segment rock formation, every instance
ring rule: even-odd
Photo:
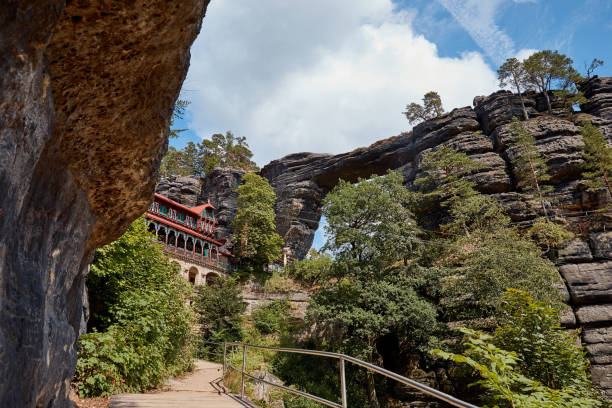
[[[82,323],[85,290],[84,277],[94,249],[117,238],[133,219],[141,215],[151,201],[159,161],[166,148],[169,120],[189,63],[189,49],[199,31],[208,0],[190,0],[175,2],[136,0],[128,3],[87,1],[39,0],[4,2],[0,12],[0,191],[0,375],[0,407],[65,407],[73,405],[68,401],[68,387],[76,362],[75,341]]]
[[[192,207],[198,205],[202,188],[200,180],[194,177],[188,176],[171,176],[167,177],[162,177],[155,187],[155,192],[165,196],[185,206]]]
[[[401,171],[408,189],[419,174],[419,163],[424,154],[441,146],[450,146],[480,162],[484,166],[469,177],[481,192],[492,195],[501,202],[514,223],[526,226],[543,213],[542,207],[516,187],[513,160],[519,152],[508,144],[511,138],[509,125],[513,116],[522,116],[519,97],[508,91],[500,91],[474,99],[474,107],[460,108],[415,126],[412,132],[381,140],[368,147],[341,154],[295,153],[273,161],[262,168],[261,175],[267,178],[277,193],[276,216],[277,229],[295,256],[302,258],[310,248],[320,220],[322,200],[340,179],[354,181],[391,170]],[[590,120],[612,142],[612,78],[593,78],[582,87],[589,99],[580,113],[574,113],[551,93],[554,116],[547,115],[543,94],[526,92],[524,98],[529,118],[525,124],[536,139],[536,146],[546,159],[556,200],[545,203],[548,215],[567,222],[576,233],[576,238],[557,253],[556,260],[566,284],[565,297],[574,310],[563,317],[563,323],[570,327],[580,326],[584,328],[584,339],[592,358],[594,381],[612,397],[612,237],[610,219],[602,216],[591,217],[588,213],[606,206],[609,197],[603,191],[589,192],[581,179],[582,139],[579,129],[582,120]],[[219,233],[230,234],[228,227],[236,208],[236,189],[241,175],[231,170],[216,169],[204,180],[199,203],[210,197],[213,204],[223,211],[224,217]],[[432,214],[431,219],[419,220],[425,224],[437,222],[437,214]]]

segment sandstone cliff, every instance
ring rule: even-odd
[[[264,166],[261,173],[275,189],[277,196],[276,212],[277,229],[297,257],[303,257],[310,247],[320,220],[322,200],[341,178],[350,181],[384,173],[390,169],[401,171],[408,189],[419,174],[419,162],[424,153],[441,146],[448,145],[484,164],[481,169],[470,176],[481,192],[492,195],[500,200],[516,225],[527,225],[542,214],[542,208],[516,188],[512,159],[519,153],[507,144],[510,138],[509,124],[513,116],[520,116],[522,112],[519,97],[508,91],[499,91],[488,96],[474,98],[474,106],[456,109],[440,117],[416,125],[412,132],[382,140],[368,147],[337,155],[310,153],[291,154]],[[554,115],[547,115],[543,95],[532,92],[524,94],[525,104],[530,117],[526,125],[535,137],[537,147],[546,159],[549,167],[555,199],[546,203],[547,212],[557,219],[567,221],[577,235],[576,239],[558,253],[556,259],[567,288],[566,297],[574,312],[564,318],[565,325],[582,327],[585,341],[592,360],[594,381],[612,397],[612,235],[609,217],[591,217],[588,213],[607,205],[608,196],[603,192],[588,192],[581,178],[581,153],[582,139],[578,127],[584,119],[591,120],[612,143],[612,78],[595,78],[586,83],[583,89],[589,100],[580,113],[572,112],[551,95]],[[209,196],[214,205],[225,210],[225,226],[233,218],[239,175],[218,169],[204,181],[200,200]],[[419,220],[425,224],[435,224],[437,217],[433,213],[430,219]],[[218,185],[224,186],[222,195],[218,191]]]
[[[0,365],[0,407],[69,407],[68,387],[76,362],[75,341],[83,321],[84,277],[94,248],[110,242],[121,234],[132,220],[141,215],[151,200],[159,161],[167,146],[167,130],[173,107],[189,64],[189,49],[199,31],[208,0],[105,2],[94,1],[31,0],[3,2],[0,13],[0,173]]]

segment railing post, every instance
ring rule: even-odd
[[[227,345],[225,341],[223,343],[223,377],[225,380],[226,370],[226,345]]]
[[[342,406],[343,408],[347,408],[346,384],[345,375],[345,369],[344,358],[340,358],[339,360],[340,368],[340,382],[341,390]]]
[[[247,348],[246,345],[243,345],[243,356],[242,369],[241,388],[241,399],[244,400],[245,386],[245,380],[246,360],[246,352]]]

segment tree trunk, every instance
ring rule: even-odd
[[[519,95],[521,103],[522,111],[523,111],[524,119],[527,120],[529,119],[524,102],[524,100],[521,92],[519,90]]]
[[[531,170],[534,180],[540,201],[544,214],[546,220],[548,221],[549,217],[548,219],[547,211],[544,204],[543,199],[543,198],[535,170],[532,162],[529,158],[529,162]]]
[[[375,389],[374,375],[369,369],[366,373],[366,381],[368,396],[368,400],[371,408],[380,408]]]
[[[612,200],[612,192],[609,180],[607,176],[607,172],[605,171],[602,172],[602,177],[606,185],[608,193],[609,198],[611,198]]]
[[[548,111],[549,114],[552,115],[552,108],[549,96],[547,91],[547,87],[545,83],[544,84],[542,87],[543,93],[544,94],[547,105]]]
[[[515,86],[520,99],[522,109],[525,121],[529,119],[524,102],[523,96],[520,87],[520,85],[517,79],[515,78],[514,77]]]

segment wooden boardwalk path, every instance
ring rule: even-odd
[[[168,390],[154,393],[140,394],[123,394],[115,395],[111,398],[109,408],[203,408],[243,408],[247,406],[237,399],[223,393],[221,387],[216,384],[222,376],[222,368],[220,364],[205,361],[197,360],[195,370],[184,378],[170,380]]]

